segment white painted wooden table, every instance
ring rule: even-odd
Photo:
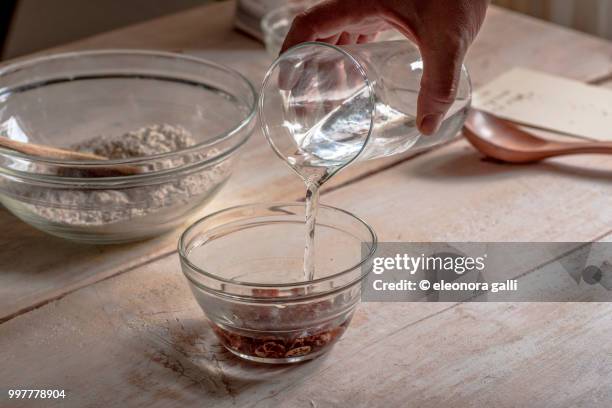
[[[182,276],[175,249],[178,232],[146,242],[118,247],[95,247],[79,245],[41,234],[0,208],[0,407],[56,406],[75,407],[299,406],[532,407],[612,407],[612,305],[603,303],[497,304],[412,303],[362,303],[347,333],[331,353],[315,361],[291,367],[265,367],[246,364],[224,352],[210,331]],[[375,226],[381,240],[450,241],[591,241],[612,239],[612,160],[602,156],[572,157],[524,167],[487,163],[462,139],[416,157],[406,155],[359,165],[345,171],[322,193],[322,202],[354,211]],[[525,66],[612,88],[612,44],[607,42],[492,7],[467,62],[476,87],[514,66]],[[258,83],[271,60],[260,44],[232,30],[232,1],[206,6],[70,44],[61,49],[110,48],[151,48],[184,52],[228,64]],[[255,132],[231,181],[205,212],[248,202],[298,199],[304,196],[302,184],[272,153],[260,132]],[[59,401],[6,400],[8,388],[66,388],[67,398]]]

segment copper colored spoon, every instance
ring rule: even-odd
[[[545,140],[523,130],[514,125],[491,114],[473,108],[469,114],[463,129],[463,133],[468,141],[479,151],[489,157],[499,160],[512,163],[529,163],[556,156],[591,153],[596,154],[612,154],[612,142],[562,142]]]

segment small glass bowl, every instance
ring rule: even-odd
[[[374,231],[364,221],[345,211],[333,207],[321,206],[318,213],[315,240],[315,280],[305,280],[303,265],[304,248],[306,233],[304,203],[285,204],[254,204],[226,209],[200,219],[183,233],[178,244],[182,268],[194,295],[211,324],[214,331],[227,350],[244,359],[257,362],[284,364],[312,359],[326,352],[344,333],[361,298],[361,282],[371,269],[371,258],[376,248],[377,240]]]
[[[187,130],[195,140],[195,145],[156,155],[104,161],[76,161],[40,158],[0,148],[0,201],[7,209],[30,225],[51,234],[85,243],[110,244],[140,240],[162,234],[181,225],[211,200],[230,176],[238,149],[246,142],[255,125],[256,92],[248,80],[235,71],[212,62],[178,54],[132,50],[109,50],[58,54],[29,60],[6,66],[0,70],[0,137],[55,147],[66,148],[103,135],[117,136],[153,125],[168,125]]]

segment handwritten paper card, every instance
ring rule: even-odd
[[[586,84],[573,80],[522,68],[515,68],[480,88],[473,94],[473,106],[501,117],[521,124],[600,141],[612,141],[612,90]]]

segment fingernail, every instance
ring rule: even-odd
[[[430,135],[438,131],[443,117],[442,114],[430,114],[425,116],[424,116],[419,127],[421,132],[426,135]]]

